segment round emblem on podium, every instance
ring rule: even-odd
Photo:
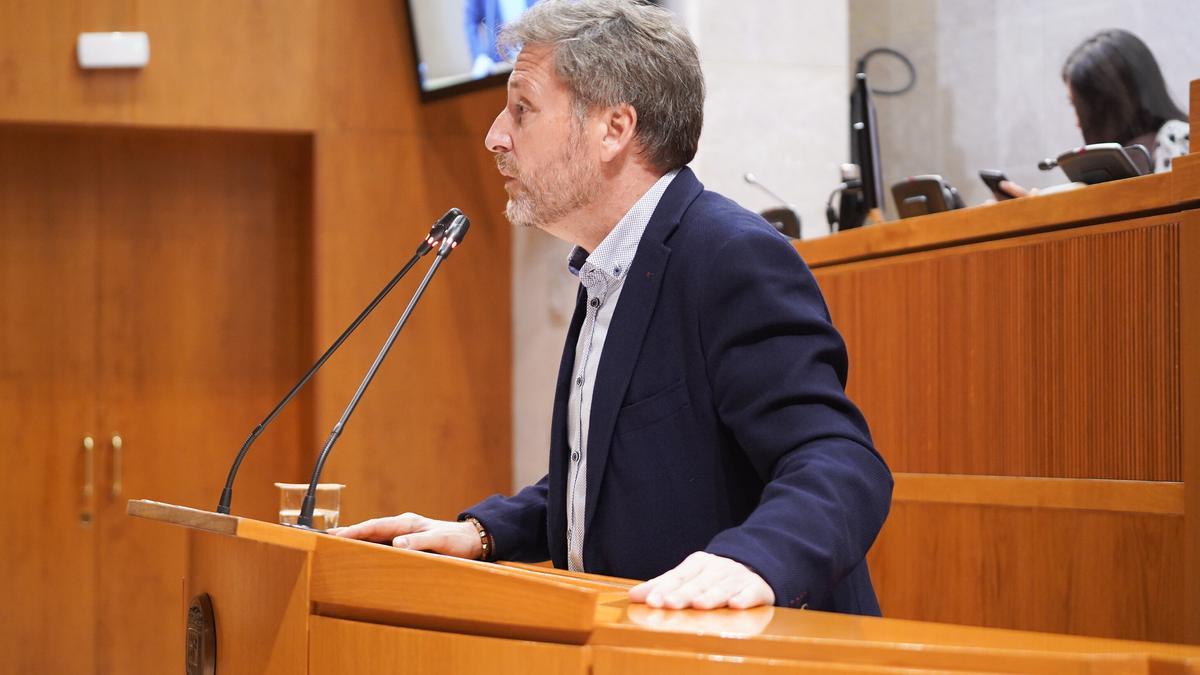
[[[189,605],[185,645],[185,675],[216,675],[216,638],[215,617],[210,596],[205,592],[194,597]]]

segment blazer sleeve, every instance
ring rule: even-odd
[[[763,577],[773,589],[778,605],[822,604],[841,579],[862,562],[890,510],[892,474],[873,447],[865,419],[845,393],[847,355],[843,340],[834,328],[816,281],[793,247],[773,232],[746,228],[718,247],[701,302],[701,337],[717,413],[766,484],[758,505],[744,522],[713,537],[705,551],[742,562]]]
[[[460,514],[459,518],[476,517],[494,540],[496,559],[526,562],[540,562],[550,558],[547,536],[547,504],[548,474],[534,484],[526,487],[513,496],[493,495]]]

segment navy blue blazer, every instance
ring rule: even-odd
[[[847,355],[815,280],[795,249],[759,216],[704,188],[685,167],[666,190],[641,240],[618,301],[595,379],[588,444],[584,563],[588,572],[646,580],[671,569],[696,550],[736,559],[757,572],[772,587],[778,605],[863,614],[881,613],[864,558],[889,512],[892,476],[873,446],[864,417],[846,395]],[[535,561],[551,558],[559,568],[566,567],[567,403],[576,342],[584,315],[582,291],[565,343],[554,402],[548,476],[511,497],[493,496],[468,510],[492,535],[500,559]]]

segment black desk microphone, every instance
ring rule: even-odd
[[[355,409],[391,348],[432,278],[442,263],[464,238],[469,228],[469,218],[459,213],[448,228],[433,263],[415,292],[404,312],[392,330],[351,400],[341,416],[334,426],[316,462],[297,522],[296,527],[311,529],[315,507],[316,490],[324,466],[333,447]]]

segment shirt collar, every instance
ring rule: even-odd
[[[567,260],[568,270],[587,286],[591,285],[590,281],[598,276],[606,281],[622,280],[636,253],[637,247],[663,194],[680,170],[675,169],[661,176],[634,205],[591,253],[578,246],[574,247]]]

